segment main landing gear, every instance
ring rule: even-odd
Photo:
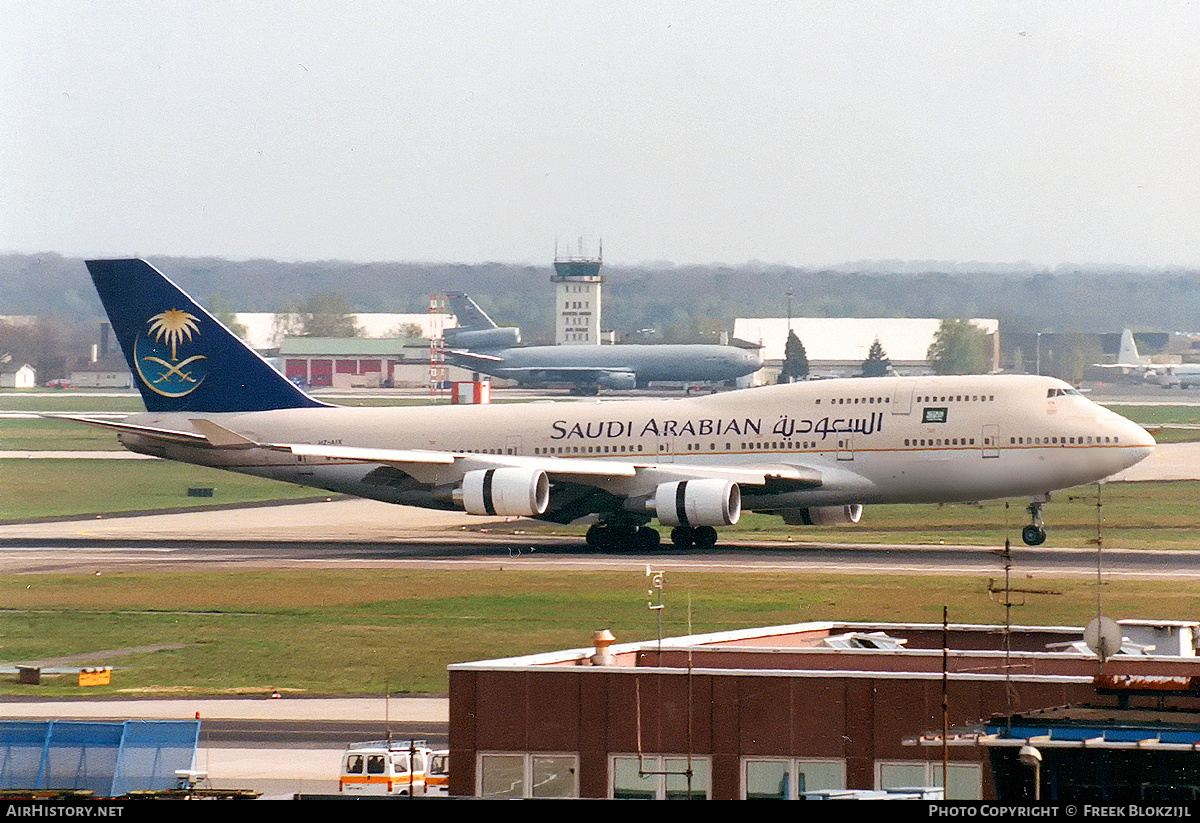
[[[623,522],[601,522],[593,525],[588,529],[585,539],[589,548],[601,551],[640,551],[645,552],[657,550],[661,544],[661,537],[657,530],[646,525],[639,526],[633,523]]]
[[[1047,534],[1043,524],[1042,510],[1044,503],[1049,500],[1049,494],[1033,498],[1027,508],[1032,520],[1031,524],[1023,528],[1022,535],[1023,542],[1027,545],[1032,546],[1041,545],[1046,541]]]
[[[695,527],[685,526],[677,526],[671,530],[671,541],[676,548],[684,550],[692,548],[707,549],[715,546],[718,539],[718,534],[715,528],[708,526]]]
[[[587,531],[585,539],[589,548],[600,551],[628,551],[649,552],[658,550],[662,544],[658,530],[647,525],[640,525],[626,521],[607,521],[594,524]],[[718,540],[718,534],[715,528],[708,526],[695,527],[678,526],[671,529],[670,540],[675,548],[681,550],[713,548]]]

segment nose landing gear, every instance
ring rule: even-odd
[[[1022,529],[1022,539],[1025,544],[1031,546],[1041,545],[1045,542],[1047,535],[1043,522],[1042,512],[1043,504],[1049,500],[1049,495],[1042,495],[1031,500],[1027,508],[1032,520],[1031,524]]]

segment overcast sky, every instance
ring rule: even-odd
[[[556,243],[602,240],[608,262],[740,263],[751,260],[810,266],[876,259],[1200,266],[1200,4],[1093,2],[887,2],[578,2],[95,2],[0,0],[0,251],[97,256],[140,254],[307,260],[507,262],[548,265]]]

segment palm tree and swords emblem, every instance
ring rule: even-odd
[[[180,359],[178,349],[199,336],[199,317],[180,309],[168,309],[151,317],[148,322],[149,334],[138,341],[145,340],[152,350],[148,353],[139,352],[137,358],[139,374],[145,384],[155,392],[172,397],[184,396],[194,390],[207,375],[201,363],[207,359],[207,355],[197,354]]]

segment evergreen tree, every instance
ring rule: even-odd
[[[877,377],[887,375],[892,365],[878,338],[875,338],[869,349],[867,358],[862,363],[861,369],[863,377]]]
[[[805,348],[793,330],[789,332],[785,345],[783,365],[778,382],[785,383],[806,379],[809,374],[809,365]]]

